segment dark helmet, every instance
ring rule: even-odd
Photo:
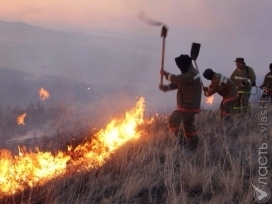
[[[182,71],[180,72],[184,73],[188,71],[188,69],[192,63],[192,60],[190,56],[188,55],[180,55],[179,57],[175,58],[175,60],[177,67]]]
[[[212,69],[209,68],[205,70],[203,74],[204,78],[208,79],[206,80],[211,80],[215,73]]]

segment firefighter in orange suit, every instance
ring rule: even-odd
[[[235,62],[237,67],[232,74],[230,78],[236,85],[238,92],[238,96],[235,103],[234,107],[234,111],[235,113],[239,113],[243,112],[245,113],[249,110],[250,106],[249,99],[250,99],[251,91],[252,87],[256,85],[255,83],[256,81],[256,76],[254,71],[251,67],[247,66],[245,62],[244,63],[244,58],[236,58]]]
[[[263,83],[260,87],[262,90],[262,92],[261,97],[259,103],[260,101],[260,104],[264,102],[267,103],[269,96],[271,99],[271,104],[272,102],[272,62],[269,67],[270,71],[271,72],[268,72],[265,76]]]
[[[174,132],[176,136],[179,136],[180,144],[186,145],[187,147],[192,149],[196,148],[199,142],[198,134],[194,123],[195,121],[195,116],[200,110],[201,99],[202,95],[201,86],[200,75],[198,71],[193,67],[191,58],[187,55],[181,55],[175,59],[176,65],[180,70],[182,74],[176,75],[171,74],[163,70],[161,73],[170,83],[169,85],[159,85],[160,90],[164,91],[177,90],[177,106],[176,108],[169,117],[169,127],[173,133]]]
[[[215,73],[213,70],[208,68],[204,71],[203,75],[207,80],[211,80],[211,83],[209,87],[203,87],[204,95],[208,97],[216,93],[223,97],[222,101],[220,105],[220,118],[222,119],[229,120],[232,115],[233,109],[235,102],[236,98],[238,97],[237,93],[237,89],[236,86],[233,81],[223,75],[219,73]]]

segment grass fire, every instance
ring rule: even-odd
[[[77,166],[76,170],[93,168],[101,166],[112,153],[126,142],[140,137],[140,132],[136,131],[137,126],[143,123],[144,99],[140,98],[136,105],[136,107],[130,111],[126,113],[125,119],[121,120],[114,120],[110,122],[106,128],[101,130],[95,134],[91,141],[79,145],[74,149],[68,148],[68,152],[58,152],[57,154],[53,154],[50,152],[40,152],[37,148],[36,152],[31,152],[19,147],[19,155],[12,155],[9,151],[4,149],[0,151],[0,163],[1,167],[0,172],[0,195],[6,195],[13,194],[18,191],[22,190],[27,186],[32,187],[43,184],[47,181],[56,177],[62,175],[66,172],[68,163],[71,170],[73,166]],[[76,160],[73,160],[73,156],[77,155]]]
[[[87,130],[82,134],[87,138],[76,141],[50,151],[44,147],[41,141],[46,140],[46,145],[58,143],[70,134],[74,137],[85,127],[77,123],[71,128],[73,132],[66,132],[58,126],[56,136],[42,139],[37,138],[37,149],[31,150],[21,145],[17,148],[18,154],[13,153],[7,149],[1,149],[0,162],[0,204],[17,203],[45,204],[58,203],[80,204],[95,203],[207,203],[211,204],[224,203],[255,203],[254,195],[255,191],[251,184],[258,186],[259,179],[267,183],[268,188],[272,188],[271,180],[272,148],[263,149],[272,145],[271,131],[266,127],[271,126],[272,109],[268,106],[265,117],[257,106],[252,106],[251,111],[244,116],[234,116],[233,122],[222,126],[218,110],[203,110],[197,115],[195,123],[199,130],[200,143],[197,149],[193,154],[189,149],[181,148],[176,137],[169,130],[167,124],[168,116],[160,113],[144,117],[145,102],[143,98],[140,98],[133,109],[127,112],[123,119],[115,119],[109,122],[105,129],[101,129],[94,132]],[[23,111],[28,114],[28,122],[23,126],[14,125],[14,129],[27,128],[29,123],[35,124],[30,119],[38,114],[42,119],[46,114],[53,115],[39,104],[37,106],[31,105],[24,110],[16,109],[11,112],[17,111],[19,116]],[[258,162],[263,160],[265,155],[268,172],[261,171],[265,176],[261,179],[258,170],[264,167]],[[8,113],[0,109],[0,118],[2,122]],[[263,145],[264,141],[260,134],[267,134],[267,146]],[[263,123],[263,117],[267,118],[267,123]],[[0,122],[0,126],[3,132],[5,128]],[[258,154],[261,148],[263,154]],[[63,117],[67,118],[67,114]]]

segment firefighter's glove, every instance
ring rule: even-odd
[[[205,92],[208,91],[208,87],[203,87],[203,91]]]
[[[169,87],[165,85],[161,85],[160,83],[159,88],[159,89],[163,91],[164,92],[168,91],[169,89]]]
[[[164,76],[166,76],[164,77],[168,80],[169,73],[163,70],[160,70],[160,74]]]

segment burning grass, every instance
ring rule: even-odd
[[[136,127],[142,123],[143,123],[144,99],[140,98],[136,105],[136,107],[129,112],[126,113],[126,117],[120,121],[113,120],[106,128],[99,131],[88,141],[82,144],[80,144],[74,149],[70,146],[68,146],[68,151],[64,152],[59,151],[55,154],[48,152],[42,152],[38,150],[34,152],[21,151],[20,147],[18,156],[14,156],[7,150],[1,150],[0,153],[1,158],[0,161],[1,166],[0,173],[0,193],[3,195],[10,195],[23,190],[28,186],[33,187],[41,185],[50,180],[66,173],[66,170],[69,168],[75,171],[87,170],[100,167],[111,154],[112,153],[126,142],[140,137],[140,132],[136,131]]]
[[[107,146],[107,150],[114,150],[106,156],[106,160],[90,170],[82,171],[75,171],[71,169],[61,176],[51,180],[39,186],[28,187],[21,191],[10,196],[6,196],[1,199],[0,203],[46,203],[50,204],[61,203],[153,203],[254,203],[254,190],[250,183],[257,183],[259,178],[258,171],[259,166],[258,159],[258,149],[264,141],[260,128],[260,112],[259,108],[253,108],[251,114],[235,117],[233,124],[220,124],[218,111],[202,111],[196,118],[196,124],[199,130],[200,144],[196,152],[192,152],[179,146],[177,140],[169,131],[166,123],[167,117],[158,116],[137,125],[137,130],[140,134],[136,140],[128,140],[121,146]],[[269,172],[267,176],[269,182],[268,187],[272,189],[271,176],[272,156],[272,148],[268,148],[268,164]],[[271,130],[268,130],[268,142],[268,147],[272,146]],[[268,127],[272,125],[271,108],[268,112]],[[78,158],[83,156],[74,145],[73,151],[78,153]],[[91,142],[82,147],[89,149],[94,143]],[[74,160],[78,161],[74,154]],[[106,129],[102,132],[107,134]],[[130,131],[124,134],[129,135]]]

